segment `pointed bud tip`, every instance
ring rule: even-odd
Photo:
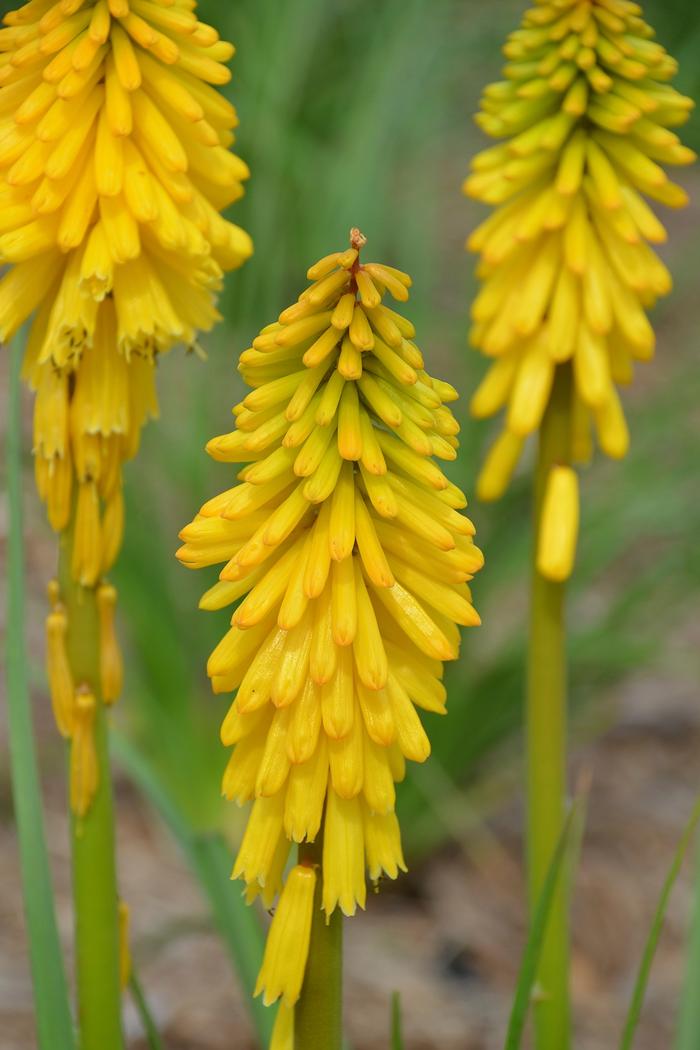
[[[367,241],[366,237],[357,226],[350,229],[349,239],[351,248],[358,251],[366,245]]]

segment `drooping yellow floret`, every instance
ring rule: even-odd
[[[579,522],[579,503],[578,476],[573,468],[563,465],[553,465],[548,472],[543,500],[541,522],[538,538],[537,557],[537,569],[542,575],[551,580],[561,582],[570,576],[574,564]]]
[[[478,491],[483,499],[499,498],[507,485],[526,436],[538,428],[550,397],[556,367],[572,367],[572,459],[588,458],[592,425],[605,454],[624,457],[630,440],[616,387],[631,382],[634,362],[651,358],[656,338],[646,313],[672,287],[669,272],[649,245],[665,241],[666,233],[645,198],[674,208],[686,204],[686,191],[669,180],[662,165],[686,165],[696,158],[671,129],[684,123],[693,104],[668,84],[677,67],[642,18],[640,5],[629,0],[538,0],[506,43],[504,79],[486,88],[476,122],[490,136],[505,140],[475,157],[464,192],[496,209],[468,239],[468,248],[482,255],[477,272],[483,285],[473,304],[471,342],[493,361],[471,402],[472,413],[480,419],[505,410],[505,432],[496,442],[479,478]]]
[[[115,586],[104,580],[97,588],[96,600],[99,624],[99,654],[101,695],[105,704],[112,704],[120,697],[123,681],[123,662],[116,634],[115,613],[117,594]]]
[[[307,271],[312,284],[241,353],[239,371],[252,390],[234,410],[236,429],[209,442],[208,451],[217,461],[242,464],[237,484],[208,501],[181,534],[180,561],[192,568],[223,564],[218,581],[202,596],[201,607],[214,611],[235,604],[230,628],[209,658],[208,669],[216,693],[238,692],[220,729],[222,742],[234,749],[222,780],[225,797],[253,805],[233,873],[247,882],[249,900],[260,892],[267,907],[280,890],[291,842],[314,842],[323,826],[322,903],[328,916],[338,906],[348,916],[365,903],[367,871],[372,881],[405,869],[395,806],[395,783],[403,778],[406,760],[424,762],[431,748],[417,710],[445,713],[442,663],[458,657],[459,627],[479,624],[467,584],[484,563],[470,521],[460,513],[467,501],[434,460],[456,458],[458,425],[446,404],[458,396],[450,385],[427,375],[412,323],[383,303],[387,291],[400,302],[408,299],[409,276],[389,267],[359,261],[364,237],[353,230],[350,250],[324,257]],[[298,994],[298,972],[273,970],[271,961],[260,980],[269,1001],[283,994],[290,1006]]]
[[[293,1050],[294,1046],[294,1009],[286,1006],[283,1000],[279,1004],[270,1042],[269,1050]]]
[[[75,686],[66,647],[68,624],[65,608],[57,602],[46,619],[46,651],[47,675],[53,712],[57,727],[62,736],[69,738],[73,732],[75,708]]]
[[[248,167],[229,151],[237,121],[235,110],[215,88],[231,78],[225,64],[234,51],[212,28],[198,21],[192,0],[33,0],[4,17],[0,38],[0,262],[8,268],[0,281],[0,337],[4,342],[33,314],[24,374],[37,393],[34,437],[37,482],[54,529],[63,529],[69,517],[74,482],[78,483],[74,575],[88,586],[112,563],[120,544],[122,523],[120,464],[138,448],[140,427],[157,409],[153,372],[157,355],[175,344],[195,345],[198,331],[210,329],[218,317],[215,304],[224,271],[239,266],[252,251],[249,236],[218,213],[241,195]]]
[[[128,986],[132,973],[132,963],[130,945],[130,933],[131,921],[129,905],[121,899],[118,903],[119,960],[119,979],[122,990]]]
[[[291,1007],[299,997],[303,981],[309,947],[316,876],[314,867],[297,864],[289,873],[278,903],[267,940],[262,966],[258,977],[255,991],[256,995],[263,993],[263,1001],[267,1006],[283,996],[284,1005]]]
[[[94,694],[85,683],[76,689],[70,747],[70,804],[72,812],[80,819],[87,814],[99,784],[100,773],[94,739],[94,725],[96,709],[96,699]]]

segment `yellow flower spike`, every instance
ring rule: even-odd
[[[585,404],[594,418],[599,445],[608,456],[625,456],[629,437],[615,386],[630,380],[633,360],[647,360],[653,353],[655,336],[644,312],[671,289],[669,274],[648,245],[665,241],[665,231],[644,198],[677,208],[686,204],[685,190],[669,181],[663,166],[691,164],[696,155],[681,144],[673,128],[685,122],[693,103],[668,84],[676,67],[642,19],[637,5],[601,0],[565,0],[532,6],[505,46],[504,79],[485,90],[477,124],[502,143],[475,156],[464,192],[495,209],[470,237],[467,247],[482,256],[478,274],[483,285],[472,306],[471,344],[494,360],[471,403],[472,415],[482,419],[506,409],[506,429],[489,454],[477,486],[481,499],[500,498],[515,467],[526,436],[538,430],[552,394],[554,371],[571,360],[574,374],[572,416]],[[574,425],[575,459],[587,458],[583,431]]]
[[[309,947],[313,902],[316,883],[316,873],[312,866],[297,865],[289,872],[276,909],[268,935],[262,966],[255,987],[255,996],[262,994],[265,1005],[270,1005],[281,997],[286,1007],[293,1007],[300,995]]]
[[[567,466],[555,466],[550,469],[546,484],[538,542],[537,557],[537,570],[548,579],[563,583],[570,575],[574,564],[578,534],[579,518],[579,500],[578,477],[574,469]]]
[[[208,669],[215,693],[238,692],[222,726],[222,741],[233,750],[224,775],[223,795],[253,805],[232,875],[245,881],[249,901],[262,892],[267,904],[279,889],[278,857],[293,843],[317,845],[322,904],[329,918],[337,907],[349,916],[366,903],[366,878],[395,877],[405,868],[395,810],[395,783],[404,777],[405,761],[426,761],[431,748],[417,709],[445,714],[442,661],[457,658],[459,627],[479,624],[466,583],[484,562],[473,542],[474,525],[460,513],[467,500],[436,464],[435,456],[453,460],[459,427],[448,406],[457,391],[426,373],[411,323],[383,304],[386,294],[405,302],[411,280],[398,269],[363,262],[364,237],[353,229],[350,251],[329,254],[307,271],[312,285],[242,353],[239,368],[252,390],[234,411],[235,430],[210,442],[208,452],[219,461],[245,465],[235,486],[208,501],[182,533],[178,557],[188,568],[222,565],[219,580],[202,598],[202,608],[219,609],[236,602],[230,629],[209,658]],[[278,941],[287,921],[280,903],[260,981],[271,1001],[300,975],[284,976]]]
[[[75,690],[73,677],[66,648],[66,638],[68,626],[66,611],[59,601],[57,581],[53,580],[49,594],[53,608],[46,620],[47,672],[51,700],[55,721],[61,735],[67,738],[72,735],[75,718]]]
[[[97,606],[99,619],[100,641],[100,669],[101,691],[103,702],[109,705],[115,702],[121,693],[123,680],[123,664],[115,628],[115,611],[117,596],[116,588],[111,584],[104,582],[97,587]]]
[[[96,702],[94,695],[87,685],[80,685],[75,693],[74,723],[70,751],[70,804],[72,810],[78,818],[86,817],[99,783],[99,773],[94,736],[94,725]]]
[[[89,586],[112,564],[121,541],[121,503],[115,496],[122,462],[137,451],[140,427],[157,412],[152,370],[157,357],[178,343],[196,348],[198,331],[208,331],[219,318],[215,304],[224,271],[239,267],[253,251],[249,236],[218,213],[241,195],[248,168],[228,150],[237,121],[235,110],[214,88],[230,79],[225,63],[233,52],[212,28],[197,21],[194,3],[172,5],[123,0],[73,0],[69,2],[29,4],[5,16],[0,45],[0,195],[8,197],[0,242],[0,254],[8,266],[0,282],[0,338],[5,342],[33,314],[24,376],[36,391],[35,442],[37,482],[53,528],[63,530],[70,516],[72,482],[78,479],[79,530],[73,568],[77,581]],[[106,471],[113,488],[106,492]]]
[[[634,363],[652,358],[656,339],[646,312],[671,288],[670,274],[651,249],[667,235],[646,200],[680,208],[688,201],[685,190],[668,179],[666,166],[690,164],[695,158],[672,130],[684,123],[693,104],[669,85],[677,69],[642,17],[641,5],[627,0],[536,0],[505,44],[503,78],[484,92],[477,124],[499,144],[477,155],[464,185],[465,194],[491,206],[492,212],[470,236],[467,248],[479,254],[479,291],[472,308],[470,342],[491,364],[472,401],[472,413],[480,419],[503,412],[506,424],[489,451],[477,485],[478,496],[494,500],[504,493],[529,435],[538,433],[535,478],[535,527],[526,700],[528,791],[528,888],[533,912],[564,820],[567,778],[566,733],[565,583],[574,565],[579,517],[578,479],[572,465],[591,459],[593,436],[606,455],[624,457],[630,440],[617,388],[632,381]],[[554,903],[536,979],[543,992],[533,1010],[536,1046],[566,1046],[570,1041],[568,908],[563,897]],[[434,621],[450,643],[443,621]],[[408,579],[393,567],[401,586]]]

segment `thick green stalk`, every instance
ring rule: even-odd
[[[567,709],[565,603],[565,585],[547,580],[537,571],[535,561],[546,481],[551,465],[570,462],[570,415],[571,373],[568,364],[557,368],[552,395],[541,426],[535,482],[533,560],[527,686],[527,790],[528,796],[527,841],[530,915],[534,914],[565,820],[567,764]],[[562,876],[553,901],[541,953],[534,1008],[537,1050],[566,1050],[570,1045],[568,889]]]
[[[99,772],[99,785],[85,817],[72,816],[71,827],[75,924],[76,979],[81,1050],[123,1050],[119,964],[118,902],[116,880],[113,803],[109,761],[107,715],[101,700],[99,665],[99,626],[95,589],[81,586],[72,579],[71,571],[72,527],[60,537],[59,574],[61,598],[66,607],[68,622],[67,648],[76,688],[87,683],[97,700],[94,722],[95,745]]]
[[[299,845],[299,860],[303,863],[312,863],[318,866],[309,955],[301,996],[295,1008],[294,1029],[294,1050],[342,1050],[342,916],[339,909],[335,909],[328,923],[322,910],[322,879],[321,875],[322,841],[320,835],[315,843]]]

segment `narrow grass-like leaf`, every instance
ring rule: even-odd
[[[679,1017],[676,1050],[697,1050],[700,1028],[700,996],[697,991],[700,987],[700,839],[696,849],[694,880],[695,884],[692,916],[682,1002]]]
[[[402,1024],[401,997],[399,992],[395,991],[392,995],[391,1006],[391,1050],[404,1050],[404,1046]]]
[[[564,825],[547,873],[533,916],[522,960],[505,1043],[505,1050],[519,1050],[523,1034],[533,987],[537,972],[541,950],[551,908],[559,882],[567,867],[565,862],[575,843],[579,840],[583,817],[583,800],[580,796],[575,802]]]
[[[67,988],[55,913],[50,867],[44,832],[44,824],[29,696],[24,630],[24,563],[21,496],[20,373],[23,348],[18,339],[12,350],[12,373],[7,414],[7,484],[9,515],[8,558],[8,593],[6,661],[9,743],[13,799],[18,838],[34,994],[37,1037],[40,1050],[74,1050],[75,1043]]]
[[[620,1044],[620,1050],[630,1050],[643,1006],[651,968],[663,925],[670,896],[678,875],[689,844],[700,819],[700,799],[697,800],[681,838],[662,888],[638,972],[629,1009]],[[698,1033],[696,1029],[693,1034],[694,1041],[691,1045],[698,1046]],[[697,996],[697,985],[694,992]]]
[[[122,736],[112,733],[112,744],[116,758],[168,826],[182,849],[209,902],[215,923],[228,949],[246,997],[261,1045],[267,1047],[271,1035],[275,1014],[252,996],[264,949],[264,934],[254,909],[247,907],[238,888],[230,885],[229,877],[231,865],[230,849],[220,834],[199,832],[188,823],[171,796],[167,793],[147,759]]]
[[[160,1037],[155,1020],[152,1015],[149,1007],[138,976],[132,964],[131,972],[129,978],[129,988],[144,1030],[149,1050],[163,1050],[163,1044]]]

